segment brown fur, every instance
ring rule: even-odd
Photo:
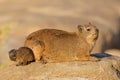
[[[21,47],[17,50],[14,49],[9,52],[9,56],[12,61],[16,61],[17,62],[17,66],[22,65],[26,65],[35,60],[34,57],[33,51],[29,48],[25,47]]]
[[[60,30],[52,29],[43,29],[32,33],[27,37],[25,42],[25,46],[31,48],[33,51],[35,56],[35,60],[37,61],[41,60],[48,62],[57,62],[74,61],[79,61],[94,60],[98,60],[95,58],[90,56],[90,53],[93,48],[98,37],[98,30],[95,26],[90,23],[89,24],[83,25],[78,25],[78,32],[76,33],[72,33]]]

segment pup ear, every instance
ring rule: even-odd
[[[83,26],[82,25],[78,25],[78,30],[79,32],[83,32]]]

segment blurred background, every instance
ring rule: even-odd
[[[98,27],[100,31],[99,40],[98,40],[94,49],[92,53],[97,53],[104,52],[109,49],[117,49],[119,52],[120,48],[120,0],[0,0],[0,65],[7,64],[10,62],[8,55],[8,51],[14,48],[18,48],[24,45],[24,42],[27,35],[37,30],[45,28],[52,28],[64,30],[72,32],[77,30],[77,28],[76,28],[78,24],[85,24],[90,22]]]

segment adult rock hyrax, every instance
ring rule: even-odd
[[[29,48],[25,47],[20,47],[18,50],[14,49],[10,50],[9,52],[9,56],[10,60],[15,61],[18,63],[16,64],[17,66],[22,65],[26,65],[30,63],[35,60],[34,57],[33,51]]]
[[[82,25],[78,25],[78,31],[76,32],[69,32],[61,30],[53,29],[45,29],[39,30],[30,34],[26,39],[25,44],[25,46],[31,48],[33,51],[35,56],[35,60],[37,61],[54,62],[58,62],[75,61],[79,61],[98,60],[97,58],[90,56],[90,53],[93,48],[98,37],[99,30],[95,26],[90,23],[88,24]]]

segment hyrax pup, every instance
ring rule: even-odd
[[[24,47],[20,47],[18,50],[14,49],[13,48],[10,52],[9,50],[9,56],[10,60],[18,62],[17,63],[16,67],[17,66],[22,65],[26,65],[33,61],[34,61],[34,56],[33,52],[30,48]]]
[[[98,37],[98,33],[99,33],[98,29],[93,25],[90,23],[88,24],[82,25],[78,25],[78,31],[76,32],[69,32],[61,30],[53,29],[43,29],[32,33],[27,37],[25,42],[25,46],[31,48],[33,51],[35,56],[35,60],[37,61],[42,60],[40,61],[51,62],[57,62],[74,61],[79,61],[98,60],[97,58],[90,56],[90,53],[93,48]]]

